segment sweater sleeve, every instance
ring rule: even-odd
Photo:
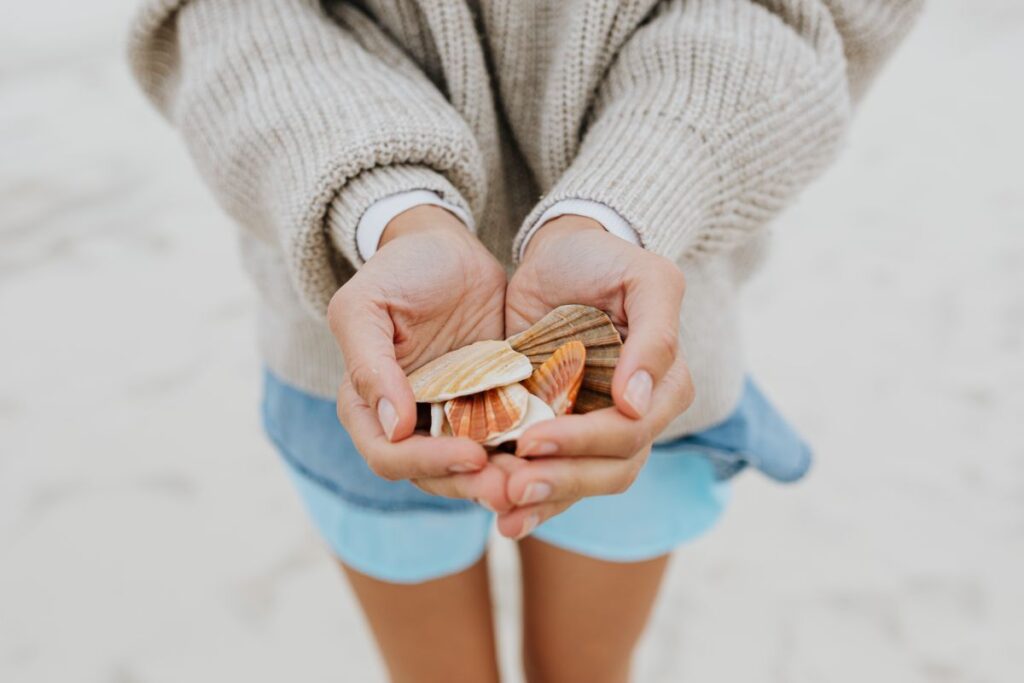
[[[919,0],[666,0],[621,48],[595,94],[588,122],[573,160],[526,219],[513,247],[516,254],[528,230],[553,204],[568,199],[594,200],[612,208],[635,229],[645,247],[673,260],[730,248],[773,217],[835,156],[849,120],[853,102],[882,60],[909,28]]]
[[[227,212],[247,230],[280,249],[297,292],[309,310],[321,317],[339,284],[340,257],[360,266],[355,230],[365,210],[382,198],[412,190],[429,190],[468,214],[481,209],[486,196],[486,180],[482,155],[468,126],[433,84],[371,19],[346,2],[330,17],[316,0],[149,0],[133,23],[129,52],[133,73],[148,96],[181,132],[196,165]]]

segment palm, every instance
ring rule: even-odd
[[[629,269],[628,257],[624,257],[619,238],[600,232],[569,233],[549,241],[544,250],[538,250],[520,266],[510,282],[506,296],[506,328],[510,335],[524,329],[554,308],[563,304],[586,304],[606,311],[622,332],[627,327],[623,280]]]
[[[448,351],[482,339],[501,338],[504,326],[503,313],[505,278],[503,270],[486,250],[470,242],[442,243],[430,235],[410,235],[382,249],[363,269],[388,270],[400,276],[380,279],[380,301],[385,302],[391,323],[396,359],[404,370],[412,369]]]

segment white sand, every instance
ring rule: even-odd
[[[1024,676],[1024,197],[1022,182],[1024,6],[1015,0],[937,1],[864,105],[843,160],[779,222],[775,259],[749,291],[748,355],[760,380],[818,448],[818,465],[806,483],[786,489],[749,475],[738,481],[735,504],[715,533],[680,552],[638,664],[638,681],[851,682],[1011,682]],[[257,423],[258,363],[251,338],[252,296],[238,268],[231,228],[196,178],[177,139],[132,89],[121,59],[123,28],[132,2],[59,2],[6,4],[0,24],[0,649],[0,680],[7,682],[377,681],[381,671],[351,597],[309,528]],[[515,671],[514,563],[509,544],[496,545],[506,669]]]

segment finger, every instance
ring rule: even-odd
[[[540,456],[584,456],[629,458],[656,438],[670,422],[692,404],[694,396],[692,380],[686,362],[680,357],[673,364],[653,392],[651,407],[646,416],[641,419],[628,418],[615,408],[602,409],[579,415],[568,415],[540,422],[530,428],[518,439],[516,454],[521,457]]]
[[[516,508],[507,513],[498,515],[497,528],[502,535],[512,539],[519,540],[529,535],[538,525],[570,508],[573,503],[549,503]]]
[[[666,259],[649,255],[641,268],[634,268],[626,281],[623,305],[628,325],[627,335],[618,360],[612,384],[612,395],[616,406],[629,417],[638,418],[649,412],[654,387],[675,361],[678,350],[679,317],[685,286],[681,270]]]
[[[414,484],[426,492],[444,497],[474,500],[493,512],[506,512],[514,508],[507,496],[506,474],[497,466],[489,465],[479,472],[471,474],[461,474],[413,480]]]
[[[695,389],[690,371],[685,358],[680,355],[662,378],[655,391],[651,410],[648,416],[651,426],[652,435],[656,438],[672,420],[685,411],[693,404],[695,397]]]
[[[540,456],[600,456],[624,458],[632,456],[653,439],[646,419],[638,420],[625,416],[615,408],[606,408],[583,414],[573,414],[540,422],[526,431],[517,441],[516,455],[521,457]]]
[[[410,385],[395,356],[393,323],[386,307],[380,304],[354,281],[350,281],[335,294],[331,301],[328,312],[329,323],[345,360],[346,372],[359,396],[373,409],[389,441],[397,441],[408,437],[415,430],[416,416],[415,399]]]
[[[413,435],[398,442],[389,441],[374,413],[349,382],[345,381],[339,391],[338,408],[339,418],[359,451],[375,473],[386,479],[392,480],[441,476],[452,473],[467,473],[481,470],[487,462],[487,455],[482,446],[466,438],[436,437]]]
[[[527,461],[513,455],[501,452],[490,455],[488,464],[497,467],[506,473],[506,475],[510,475],[522,468],[527,466]]]
[[[629,459],[606,458],[548,458],[530,461],[526,467],[520,469],[509,476],[507,486],[507,494],[510,501],[517,506],[535,505],[541,503],[572,502],[584,497],[618,494],[628,489],[638,474],[649,452],[648,446]]]

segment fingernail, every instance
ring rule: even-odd
[[[515,540],[519,540],[530,534],[536,527],[539,521],[539,516],[535,513],[528,516],[524,522],[520,532],[517,536]]]
[[[486,500],[477,498],[479,499],[475,499],[476,503],[487,510],[492,513],[496,513],[497,512]]]
[[[634,408],[638,414],[643,415],[649,410],[653,386],[653,380],[650,374],[644,370],[637,370],[629,380],[624,396],[625,400]]]
[[[519,502],[520,505],[524,505],[538,503],[545,500],[551,495],[552,487],[547,482],[533,482],[528,484]]]
[[[530,441],[517,448],[517,455],[529,455],[544,456],[553,455],[558,452],[558,447],[556,443],[548,441]]]
[[[377,410],[379,420],[389,441],[393,439],[394,432],[397,427],[399,419],[396,411],[389,399],[383,397],[378,401]]]
[[[464,463],[457,463],[449,466],[448,471],[455,474],[475,472],[482,469],[482,465],[470,462],[466,462]]]

